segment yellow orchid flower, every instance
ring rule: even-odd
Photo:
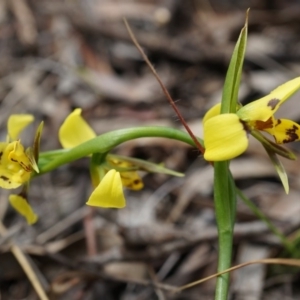
[[[300,88],[300,76],[294,79],[285,83],[274,90],[268,95],[262,98],[252,102],[238,109],[236,113],[220,114],[221,104],[216,105],[206,113],[203,120],[204,128],[204,137],[205,151],[204,158],[209,161],[222,161],[231,159],[243,153],[248,148],[248,134],[257,130],[267,132],[273,136],[277,144],[292,142],[300,139],[300,125],[290,120],[284,119],[275,119],[274,115],[280,106]]]
[[[37,165],[34,159],[21,143],[20,140],[17,140],[20,134],[34,119],[32,115],[13,115],[9,117],[7,126],[8,130],[8,137],[6,142],[0,142],[0,187],[7,189],[12,189],[16,188],[29,181],[30,177],[33,170],[38,171]]]
[[[32,224],[36,222],[38,218],[30,206],[26,198],[28,185],[33,171],[39,172],[37,164],[39,148],[40,137],[43,125],[42,123],[38,128],[34,139],[33,148],[27,148],[26,151],[19,138],[21,132],[34,121],[34,117],[29,114],[21,114],[19,115],[11,115],[8,120],[7,125],[7,142],[0,142],[0,187],[7,189],[14,189],[23,185],[22,192],[18,195],[13,194],[9,196],[9,201],[14,209],[26,218],[28,224]]]
[[[125,206],[125,199],[122,190],[122,197],[120,196],[120,192],[123,186],[130,189],[137,190],[143,188],[142,180],[136,171],[126,171],[130,166],[128,163],[115,159],[113,160],[109,160],[109,168],[107,165],[95,166],[91,166],[91,175],[93,184],[95,188],[88,202],[88,205],[107,207],[116,207],[120,208]],[[81,109],[77,108],[68,116],[62,125],[59,130],[59,140],[64,148],[73,148],[97,136],[93,130],[81,116]],[[124,171],[116,171],[117,168],[124,169]],[[117,190],[116,192],[112,192],[112,188]],[[99,173],[104,173],[100,177]]]

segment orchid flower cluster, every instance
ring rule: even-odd
[[[19,138],[20,133],[30,124],[34,121],[33,115],[12,115],[7,122],[8,134],[7,141],[0,143],[0,188],[9,189],[22,188],[19,194],[10,194],[9,199],[10,203],[14,209],[27,219],[28,224],[33,224],[38,220],[38,216],[34,212],[28,201],[28,191],[30,179],[40,173],[38,163],[39,157],[46,162],[47,154],[52,158],[58,155],[62,155],[88,141],[96,138],[96,134],[88,124],[81,116],[81,109],[77,108],[65,120],[59,130],[59,139],[64,151],[58,151],[59,154],[52,153],[39,153],[40,140],[43,126],[43,122],[37,129],[34,139],[33,147],[25,149]],[[184,174],[170,170],[159,165],[138,159],[111,154],[107,151],[103,153],[100,151],[95,153],[90,153],[90,171],[92,184],[94,189],[86,204],[91,206],[107,208],[122,208],[126,206],[126,202],[123,190],[123,187],[136,191],[141,190],[144,186],[143,181],[137,171],[140,170],[148,172],[157,172],[181,177]]]
[[[205,149],[204,158],[208,161],[222,161],[229,160],[242,154],[248,147],[248,135],[251,134],[262,143],[270,157],[283,183],[286,192],[288,192],[288,186],[287,177],[280,163],[276,158],[276,154],[283,156],[290,159],[295,159],[295,155],[290,150],[283,148],[281,144],[300,140],[300,125],[291,120],[283,119],[277,119],[273,116],[280,106],[300,88],[300,76],[279,86],[267,96],[243,106],[237,105],[236,113],[220,114],[221,105],[217,104],[207,112],[203,119],[204,127],[204,143]],[[22,187],[19,194],[10,194],[9,199],[10,203],[20,214],[24,216],[29,224],[35,223],[38,218],[28,202],[28,191],[30,179],[35,176],[39,175],[39,157],[44,158],[43,153],[39,153],[41,133],[42,133],[43,123],[37,129],[33,142],[33,146],[25,149],[19,138],[21,132],[35,120],[32,115],[11,115],[7,125],[8,134],[6,142],[0,143],[0,187],[7,189],[13,189]],[[143,188],[144,184],[137,171],[157,172],[178,176],[183,176],[183,174],[167,169],[162,166],[138,159],[120,156],[109,153],[111,149],[89,152],[91,181],[94,188],[86,204],[91,206],[107,208],[123,208],[126,204],[123,187],[137,191]],[[61,126],[58,134],[61,145],[65,150],[59,154],[67,152],[97,137],[96,133],[81,116],[81,109],[77,108],[65,120]],[[274,137],[275,143],[270,140],[259,131],[267,132]]]

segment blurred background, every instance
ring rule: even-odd
[[[0,133],[2,141],[6,140],[6,121],[11,113],[33,113],[37,124],[43,119],[45,123],[41,151],[60,149],[57,132],[64,119],[74,108],[81,107],[85,118],[98,134],[117,129],[135,126],[156,125],[183,128],[162,93],[159,86],[130,39],[122,19],[127,19],[134,33],[170,92],[182,114],[196,135],[202,136],[201,120],[206,111],[221,99],[222,87],[232,51],[245,20],[245,10],[250,7],[248,44],[239,99],[244,104],[262,97],[280,84],[300,75],[300,1],[266,0],[232,1],[204,0],[128,0],[116,1],[110,0],[60,1],[0,0]],[[38,223],[31,227],[7,205],[8,192],[1,190],[0,213],[1,219],[8,231],[0,237],[0,299],[38,299],[28,279],[10,251],[11,243],[19,245],[51,299],[88,299],[121,300],[165,299],[184,300],[213,299],[215,281],[213,280],[176,294],[152,286],[155,282],[179,286],[212,274],[217,270],[217,234],[214,214],[212,169],[194,149],[176,141],[154,138],[133,140],[115,149],[115,153],[148,160],[186,174],[185,178],[173,178],[160,174],[142,174],[146,188],[138,192],[126,191],[127,207],[121,210],[97,209],[91,219],[85,203],[92,189],[89,177],[88,159],[83,159],[33,180],[30,187],[30,201],[40,218]],[[300,166],[299,161],[282,160],[290,179],[290,194],[286,195],[273,167],[261,145],[251,138],[249,150],[240,157],[232,161],[231,168],[238,186],[272,221],[284,234],[294,240],[296,245],[300,226]],[[275,266],[255,265],[233,272],[229,299],[273,299],[287,300],[300,298],[299,269]],[[246,205],[239,200],[235,233],[233,264],[270,257],[291,257],[264,223],[253,214]],[[277,115],[300,122],[299,92],[281,107]],[[90,225],[95,228],[98,254],[94,255],[86,242]],[[32,143],[35,125],[22,135],[22,142],[27,146]],[[300,147],[294,142],[290,147],[298,156]],[[296,250],[293,257],[300,256]]]

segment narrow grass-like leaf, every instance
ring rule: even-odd
[[[150,162],[140,159],[129,157],[111,154],[107,155],[108,164],[110,161],[110,159],[115,159],[121,161],[127,162],[131,164],[132,170],[137,170],[155,173],[159,173],[166,174],[179,177],[184,177],[184,174],[179,172],[174,171],[164,167],[163,165]],[[123,171],[130,170],[130,168],[125,168]],[[119,171],[122,171],[121,167]],[[118,171],[118,168],[114,168],[117,169]]]
[[[280,231],[258,207],[240,190],[236,187],[236,192],[237,194],[240,198],[256,216],[258,218],[264,222],[268,227],[273,234],[279,238],[284,246],[291,254],[294,253],[295,249],[293,242],[290,242]]]
[[[284,168],[282,164],[276,155],[276,153],[264,146],[265,149],[268,155],[274,166],[276,171],[278,174],[283,186],[286,193],[287,195],[289,192],[289,188],[288,177]]]
[[[231,265],[233,230],[235,221],[236,205],[236,195],[234,182],[229,170],[229,161],[214,162],[214,198],[218,232],[219,249],[218,258],[218,273],[232,266]],[[247,33],[248,11],[247,12],[245,25],[242,29],[234,50],[226,76],[222,97],[221,108],[221,114],[226,113],[236,113],[239,89],[245,52],[247,39]],[[229,284],[229,272],[218,277],[215,294],[215,300],[225,300],[227,299]]]
[[[237,108],[238,93],[239,89],[244,59],[247,40],[247,31],[248,15],[248,11],[247,11],[245,24],[241,31],[240,35],[233,52],[229,67],[227,72],[223,90],[222,98],[221,113],[235,113]]]

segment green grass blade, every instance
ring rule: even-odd
[[[241,31],[240,35],[233,52],[229,67],[227,72],[223,90],[222,98],[221,113],[236,113],[236,106],[238,99],[238,94],[242,72],[247,40],[247,31],[248,15],[248,11],[247,11],[245,24]]]

